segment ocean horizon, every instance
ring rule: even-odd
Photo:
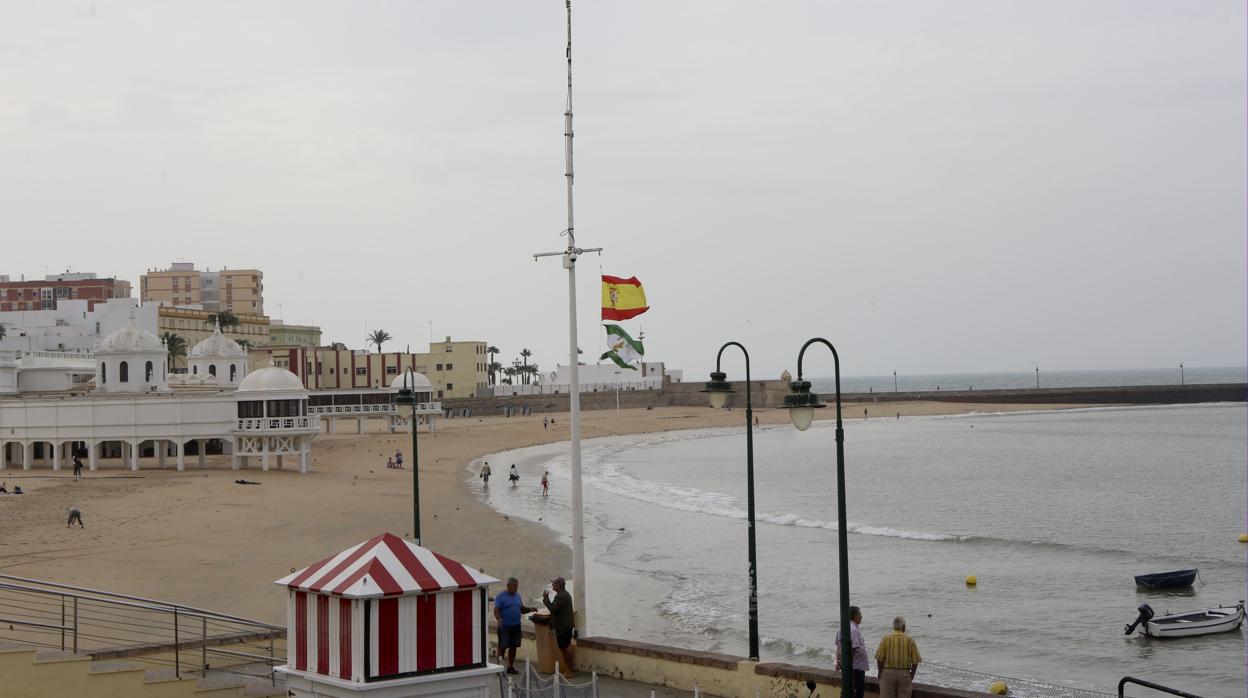
[[[1230,367],[1176,367],[1172,368],[1126,369],[1039,370],[1039,388],[1077,388],[1196,384],[1248,383],[1248,366]],[[896,373],[896,382],[893,375],[841,376],[841,393],[928,392],[946,390],[958,391],[971,390],[1032,389],[1037,388],[1037,373],[1032,370],[1009,372],[977,372],[921,374]],[[835,393],[833,376],[808,377],[813,391],[822,395]]]

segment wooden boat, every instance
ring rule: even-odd
[[[1245,617],[1244,601],[1240,601],[1236,606],[1214,608],[1156,616],[1149,604],[1140,604],[1139,615],[1135,622],[1125,626],[1125,634],[1130,635],[1138,626],[1142,634],[1149,637],[1168,638],[1203,635],[1231,631],[1239,628]]]
[[[1138,586],[1150,589],[1174,589],[1191,587],[1198,574],[1198,569],[1188,569],[1175,571],[1138,575],[1134,577]]]

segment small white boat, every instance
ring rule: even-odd
[[[1129,635],[1139,626],[1140,633],[1148,637],[1165,638],[1196,636],[1231,631],[1239,628],[1245,617],[1244,601],[1240,601],[1237,606],[1229,607],[1220,606],[1215,608],[1163,615],[1156,615],[1148,604],[1140,604],[1137,620],[1125,627],[1125,634]]]

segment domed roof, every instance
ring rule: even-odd
[[[189,355],[193,358],[216,357],[246,357],[247,353],[236,341],[224,336],[221,332],[219,323],[217,324],[212,335],[195,345],[191,350]]]
[[[96,354],[158,352],[163,354],[167,348],[156,334],[143,330],[137,323],[132,313],[125,326],[102,339],[96,350]]]
[[[237,392],[266,391],[306,391],[305,387],[297,376],[287,369],[271,365],[250,373],[242,380],[238,387]]]
[[[402,389],[404,386],[404,380],[406,376],[408,387],[418,392],[424,392],[432,389],[432,385],[428,378],[422,374],[413,372],[408,370],[396,377],[390,385],[391,389]]]

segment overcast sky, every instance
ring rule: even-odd
[[[1242,1],[743,2],[578,0],[575,4],[577,243],[607,251],[581,260],[579,276],[581,346],[594,359],[601,350],[598,273],[639,276],[654,309],[625,326],[645,332],[648,354],[701,380],[723,340],[749,345],[757,377],[792,369],[802,340],[820,334],[836,343],[847,375],[1008,370],[1244,365],[1247,348],[1245,5]],[[431,334],[499,345],[505,364],[524,346],[545,369],[567,356],[567,279],[556,258],[534,263],[530,254],[563,247],[564,8],[562,2],[145,2],[0,0],[0,274],[36,276],[69,269],[130,278],[173,261],[263,269],[269,314],[323,327],[326,339],[362,348],[366,329],[383,328],[420,351]],[[830,375],[831,359],[811,354],[808,374]]]

